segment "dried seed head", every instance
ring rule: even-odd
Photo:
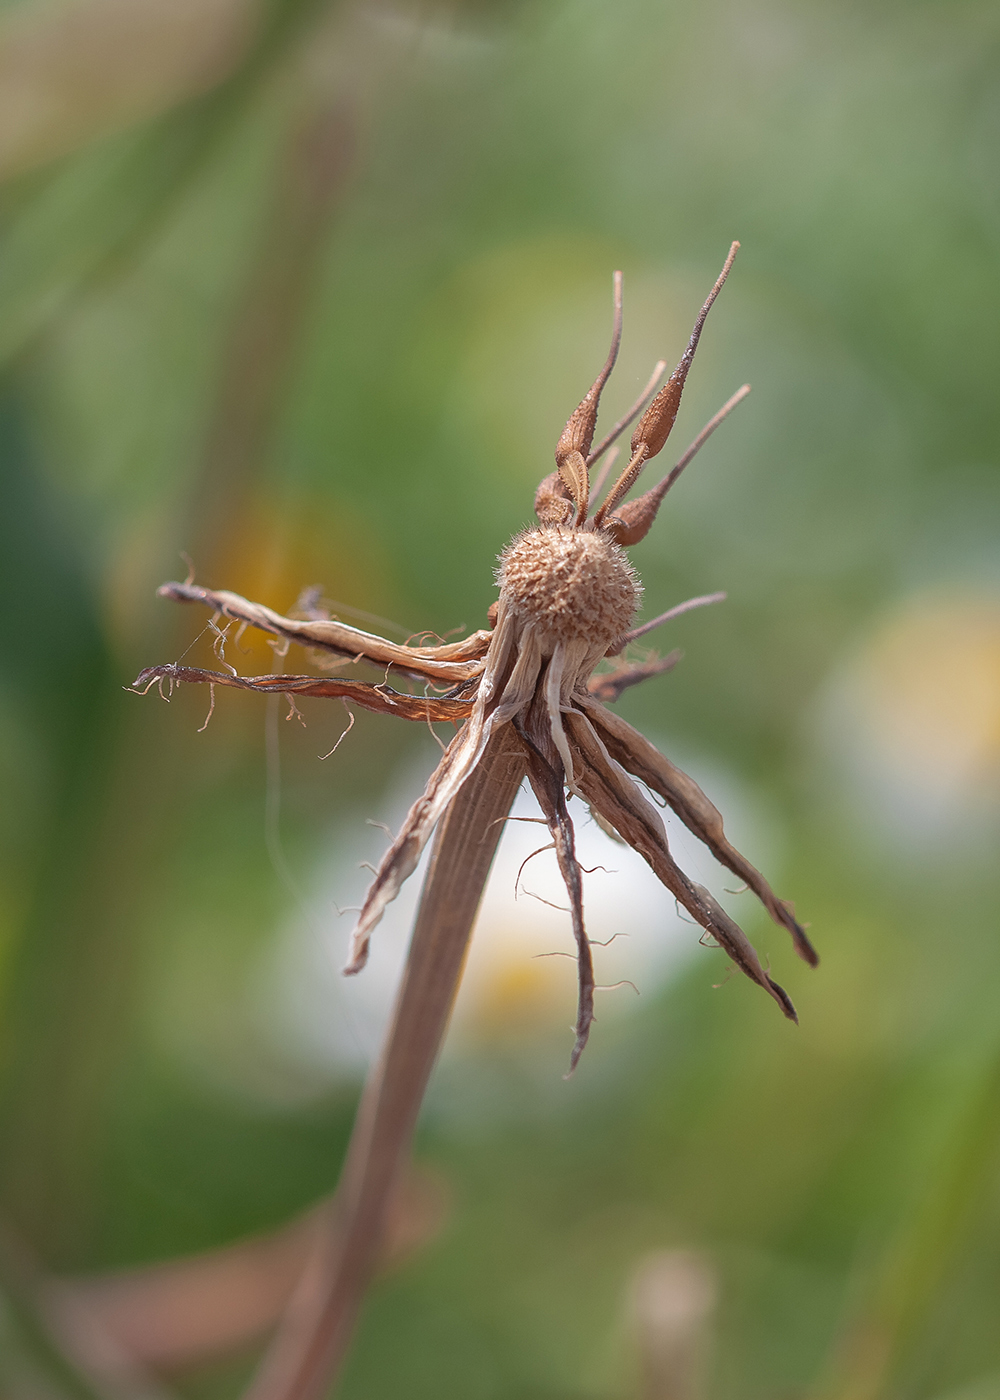
[[[498,580],[505,605],[524,626],[532,628],[541,642],[581,640],[603,649],[619,639],[629,627],[639,603],[641,585],[624,552],[603,533],[555,525],[532,529],[514,539],[501,556]]]

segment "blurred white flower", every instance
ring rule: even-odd
[[[879,833],[891,842],[923,846],[950,837],[972,849],[982,848],[1000,814],[1000,596],[983,591],[938,592],[917,594],[880,618],[835,673],[821,699],[819,718],[823,749],[833,759],[838,786],[852,799],[867,834]]]

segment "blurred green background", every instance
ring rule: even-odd
[[[181,656],[213,665],[204,616],[154,598],[156,584],[186,573],[287,610],[314,583],[348,621],[390,618],[393,636],[484,625],[496,552],[525,524],[560,428],[606,354],[612,269],[625,271],[625,341],[605,421],[631,401],[659,355],[674,363],[733,237],[744,245],[703,340],[671,448],[679,451],[740,382],[755,390],[680,482],[636,556],[650,616],[691,595],[725,588],[727,603],[680,619],[661,642],[686,651],[679,669],[623,697],[620,712],[742,805],[746,846],[810,925],[824,963],[811,974],[742,898],[733,905],[799,1007],[798,1031],[687,928],[669,935],[680,952],[609,1001],[575,1079],[563,1082],[574,996],[570,966],[494,952],[495,980],[480,976],[428,1101],[416,1156],[444,1202],[437,1231],[376,1285],[340,1394],[351,1399],[600,1400],[645,1394],[632,1279],[652,1251],[694,1249],[716,1282],[704,1392],[711,1397],[1000,1397],[1000,879],[1000,395],[1000,14],[987,3],[519,0],[433,5],[394,0],[20,0],[0,13],[0,558],[5,636],[0,677],[0,1211],[10,1238],[0,1319],[0,1394],[78,1394],[32,1328],[22,1253],[61,1276],[140,1266],[279,1226],[333,1187],[384,991],[352,1005],[306,1003],[319,961],[334,970],[359,890],[385,839],[365,818],[396,820],[438,752],[426,731],[363,714],[335,755],[319,763],[346,723],[340,705],[303,702],[304,730],[262,697],[224,692],[204,733],[207,694],[191,687],[167,706],[124,690],[141,667]],[[201,1400],[238,1394],[253,1361],[246,1351],[176,1370],[162,1384]],[[264,644],[226,656],[248,674],[275,666]]]

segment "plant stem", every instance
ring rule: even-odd
[[[470,936],[503,825],[525,771],[523,752],[511,725],[503,725],[491,739],[479,763],[446,812],[439,825],[415,923],[407,963],[384,1047],[363,1091],[342,1174],[329,1216],[329,1225],[245,1400],[316,1400],[325,1393],[345,1358],[363,1298],[372,1275],[390,1202],[409,1150],[424,1093],[447,1025],[461,976]]]

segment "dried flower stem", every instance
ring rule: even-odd
[[[337,1194],[328,1210],[322,1237],[247,1400],[318,1400],[342,1362],[386,1226],[387,1214],[459,982],[468,940],[501,828],[525,772],[540,804],[569,897],[578,964],[578,1008],[570,1070],[576,1065],[591,1028],[595,979],[567,794],[583,797],[600,821],[639,853],[712,941],[795,1022],[797,1013],[784,989],[771,978],[745,934],[707,890],[691,881],[673,860],[662,817],[633,779],[661,797],[695,836],[754,891],[773,919],[787,929],[801,958],[815,966],[816,954],[792,910],[726,839],[720,814],[697,785],[603,704],[646,677],[670,669],[677,654],[598,674],[598,664],[653,627],[719,595],[691,600],[637,629],[632,626],[643,590],[622,547],[645,538],[667,486],[746,391],[740,390],[700,435],[665,483],[616,511],[646,461],[659,454],[671,430],[702,327],[739,247],[734,243],[674,373],[645,410],[632,438],[632,458],[592,520],[589,463],[601,393],[615,363],[621,332],[621,278],[616,274],[613,340],[605,366],[568,420],[555,450],[556,469],[541,481],[534,501],[539,525],[516,536],[499,559],[499,598],[490,612],[491,627],[457,643],[404,647],[326,616],[311,605],[293,619],[227,591],[175,583],[162,586],[160,595],[210,606],[215,613],[339,658],[333,665],[366,661],[385,669],[383,682],[295,675],[245,677],[173,664],[150,667],[134,683],[140,691],[186,682],[335,698],[412,720],[448,719],[462,725],[380,863],[359,915],[345,972],[355,974],[365,965],[372,931],[416,865],[436,826],[437,836],[395,1013],[378,1066],[365,1088]],[[409,695],[387,685],[390,671],[424,681],[432,693]]]
[[[389,1204],[399,1180],[429,1077],[442,1040],[463,969],[469,938],[504,822],[525,772],[525,754],[511,726],[503,726],[490,738],[481,760],[441,818],[413,932],[408,960],[383,1052],[365,1087],[327,1231],[246,1400],[319,1400],[344,1361],[363,1297],[377,1260]]]

